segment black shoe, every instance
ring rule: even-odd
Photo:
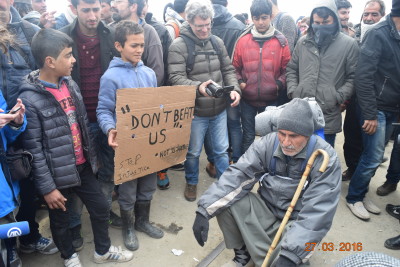
[[[354,172],[355,171],[349,168],[343,172],[342,175],[342,181],[347,181],[351,180],[351,178]]]
[[[177,164],[170,167],[168,169],[176,171],[184,171],[184,164],[180,163],[181,164]]]
[[[389,249],[398,250],[400,250],[400,235],[392,238],[390,238],[385,241],[384,246]]]
[[[396,205],[388,204],[386,206],[386,211],[387,211],[389,215],[393,216],[395,218],[400,220],[400,205]]]
[[[384,184],[377,188],[377,192],[376,190],[377,195],[381,196],[385,196],[392,192],[396,191],[397,187],[397,183],[393,184],[386,181]]]
[[[164,235],[163,231],[160,229],[154,226],[149,222],[150,202],[151,201],[137,201],[135,204],[135,223],[134,225],[136,230],[144,233],[153,238],[159,239],[163,237]]]
[[[122,221],[121,217],[120,217],[112,211],[110,211],[110,213],[109,226],[117,229],[122,229]]]
[[[83,238],[81,235],[81,225],[78,225],[70,229],[72,240],[72,245],[76,253],[77,252],[81,250],[82,250],[84,244],[83,239]]]

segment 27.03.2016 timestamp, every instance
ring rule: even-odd
[[[362,251],[363,249],[363,244],[360,242],[352,242],[354,243],[348,242],[341,242],[337,245],[336,245],[332,242],[322,242],[319,247],[317,242],[308,242],[306,243],[305,244],[305,251],[312,251],[316,250],[321,251]]]

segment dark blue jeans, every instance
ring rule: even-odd
[[[398,141],[398,136],[400,133],[400,126],[396,126],[394,129],[394,136],[395,138],[392,151],[391,154],[390,162],[386,177],[388,183],[395,184],[397,184],[400,180],[400,144]]]
[[[377,169],[381,163],[383,158],[385,147],[385,138],[391,127],[391,125],[396,119],[398,115],[395,113],[378,110],[377,115],[378,126],[375,133],[371,135],[366,134],[364,131],[362,132],[363,144],[363,151],[361,155],[360,160],[350,182],[348,192],[346,199],[348,203],[354,203],[363,200],[368,190],[369,184]],[[360,120],[360,125],[363,125],[364,119],[358,106],[358,112]]]

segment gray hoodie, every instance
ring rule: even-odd
[[[318,48],[314,38],[315,33],[311,26],[308,30],[307,35],[302,37],[298,42],[292,55],[291,61],[287,64],[287,76],[288,98],[295,98],[314,97],[323,111],[326,125],[324,130],[326,134],[335,134],[341,131],[342,127],[342,122],[340,105],[349,100],[354,92],[354,78],[358,57],[359,50],[357,42],[352,38],[344,34],[340,30],[340,21],[336,11],[336,6],[333,0],[321,0],[315,7],[326,7],[333,11],[338,31],[329,44]],[[313,19],[311,15],[311,24],[313,23]]]

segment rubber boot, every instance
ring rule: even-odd
[[[150,224],[149,219],[150,205],[150,201],[137,201],[135,204],[135,229],[138,231],[143,232],[150,236],[150,237],[158,239],[162,238],[164,234],[162,230]]]
[[[122,232],[124,243],[127,249],[134,251],[138,249],[139,247],[139,243],[134,231],[133,222],[133,210],[120,210],[122,222]]]

